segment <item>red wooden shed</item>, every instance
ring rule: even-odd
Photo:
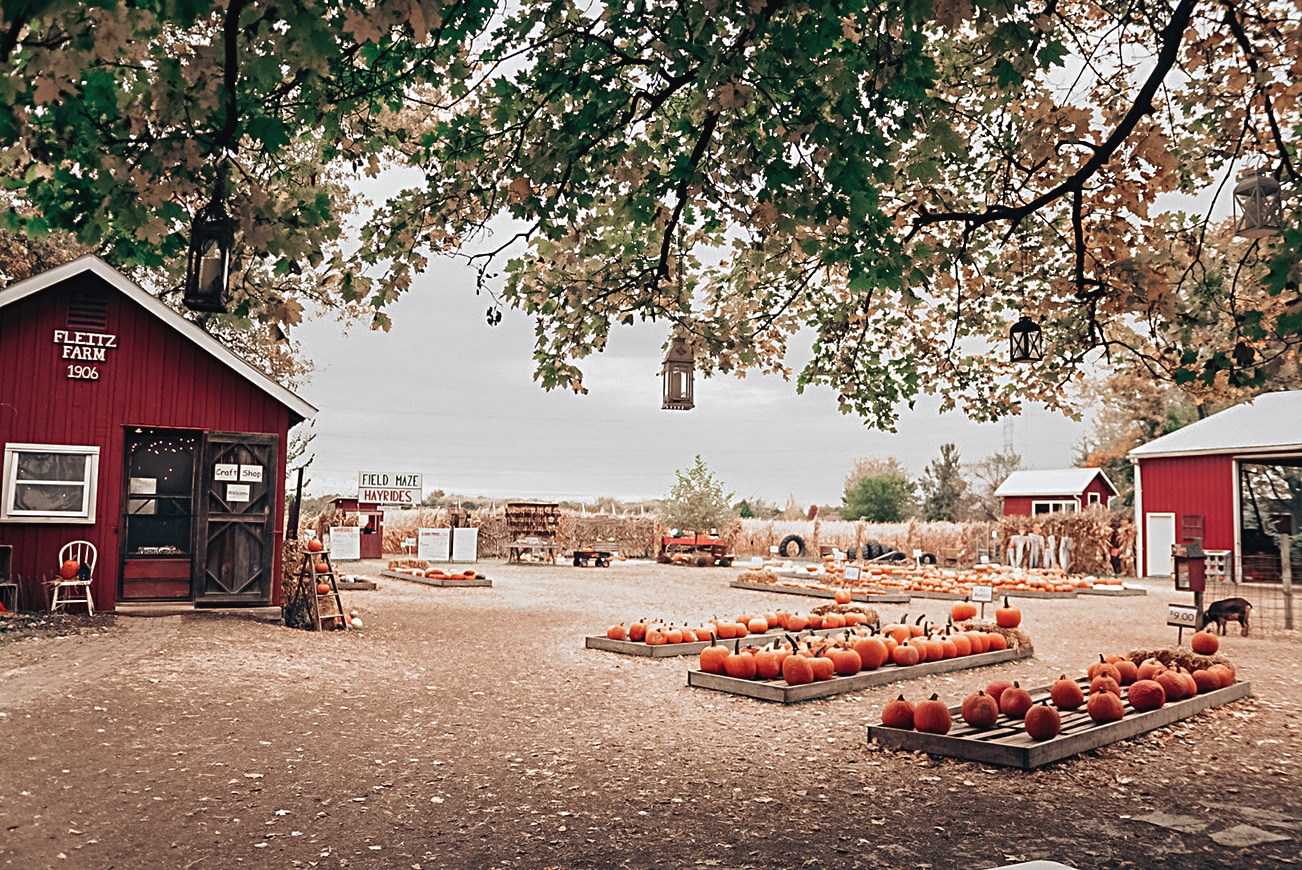
[[[1135,467],[1135,514],[1138,533],[1136,563],[1146,575],[1170,575],[1172,544],[1198,539],[1209,555],[1208,572],[1223,570],[1239,577],[1252,574],[1256,580],[1279,579],[1279,549],[1274,535],[1289,528],[1299,531],[1294,504],[1302,503],[1302,390],[1268,393],[1206,418],[1135,449],[1128,454]]]
[[[1091,506],[1108,507],[1118,491],[1100,468],[1070,468],[1047,470],[1024,470],[1012,472],[995,491],[994,495],[1002,497],[1004,516],[1031,516],[1063,512],[1076,512]]]
[[[97,611],[135,600],[192,602],[196,606],[278,605],[288,429],[317,410],[93,255],[14,284],[0,292],[0,438],[5,453],[0,475],[0,544],[11,547],[12,573],[25,579],[20,590],[24,610],[45,607],[49,590],[40,581],[57,572],[60,547],[76,538],[92,542],[98,551],[91,589]]]

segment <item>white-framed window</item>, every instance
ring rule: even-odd
[[[1078,508],[1076,500],[1032,500],[1032,514],[1037,515],[1057,513],[1075,513]]]
[[[0,503],[0,521],[14,522],[91,524],[95,522],[97,479],[100,448],[91,446],[30,444],[13,444],[5,445],[3,473],[3,499]]]
[[[1092,506],[1101,504],[1100,494],[1096,492],[1090,492],[1087,494],[1088,500],[1088,504]]]

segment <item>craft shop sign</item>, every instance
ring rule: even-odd
[[[360,472],[358,479],[358,502],[362,504],[405,506],[414,506],[419,504],[423,497],[423,475],[419,473],[376,473]]]
[[[99,364],[107,362],[107,351],[117,347],[117,336],[112,334],[72,331],[57,328],[53,333],[54,344],[61,345],[61,359],[67,364],[67,375],[68,379],[98,380],[100,376]]]

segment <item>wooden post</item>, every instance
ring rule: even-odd
[[[1193,592],[1194,598],[1194,602],[1197,612],[1195,620],[1195,631],[1199,631],[1203,629],[1204,625],[1203,621],[1205,609],[1203,599],[1203,590]]]
[[[1284,626],[1287,631],[1293,629],[1293,608],[1291,578],[1291,535],[1281,534],[1276,536],[1280,551],[1281,565],[1281,578],[1284,601]]]
[[[303,483],[304,468],[297,468],[297,481],[294,499],[290,506],[287,522],[288,529],[287,538],[297,539],[299,535],[299,528],[301,499]]]

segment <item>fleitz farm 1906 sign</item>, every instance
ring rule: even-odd
[[[371,504],[405,506],[414,506],[419,504],[423,497],[423,476],[418,473],[374,473],[360,472],[358,480],[358,503]]]

